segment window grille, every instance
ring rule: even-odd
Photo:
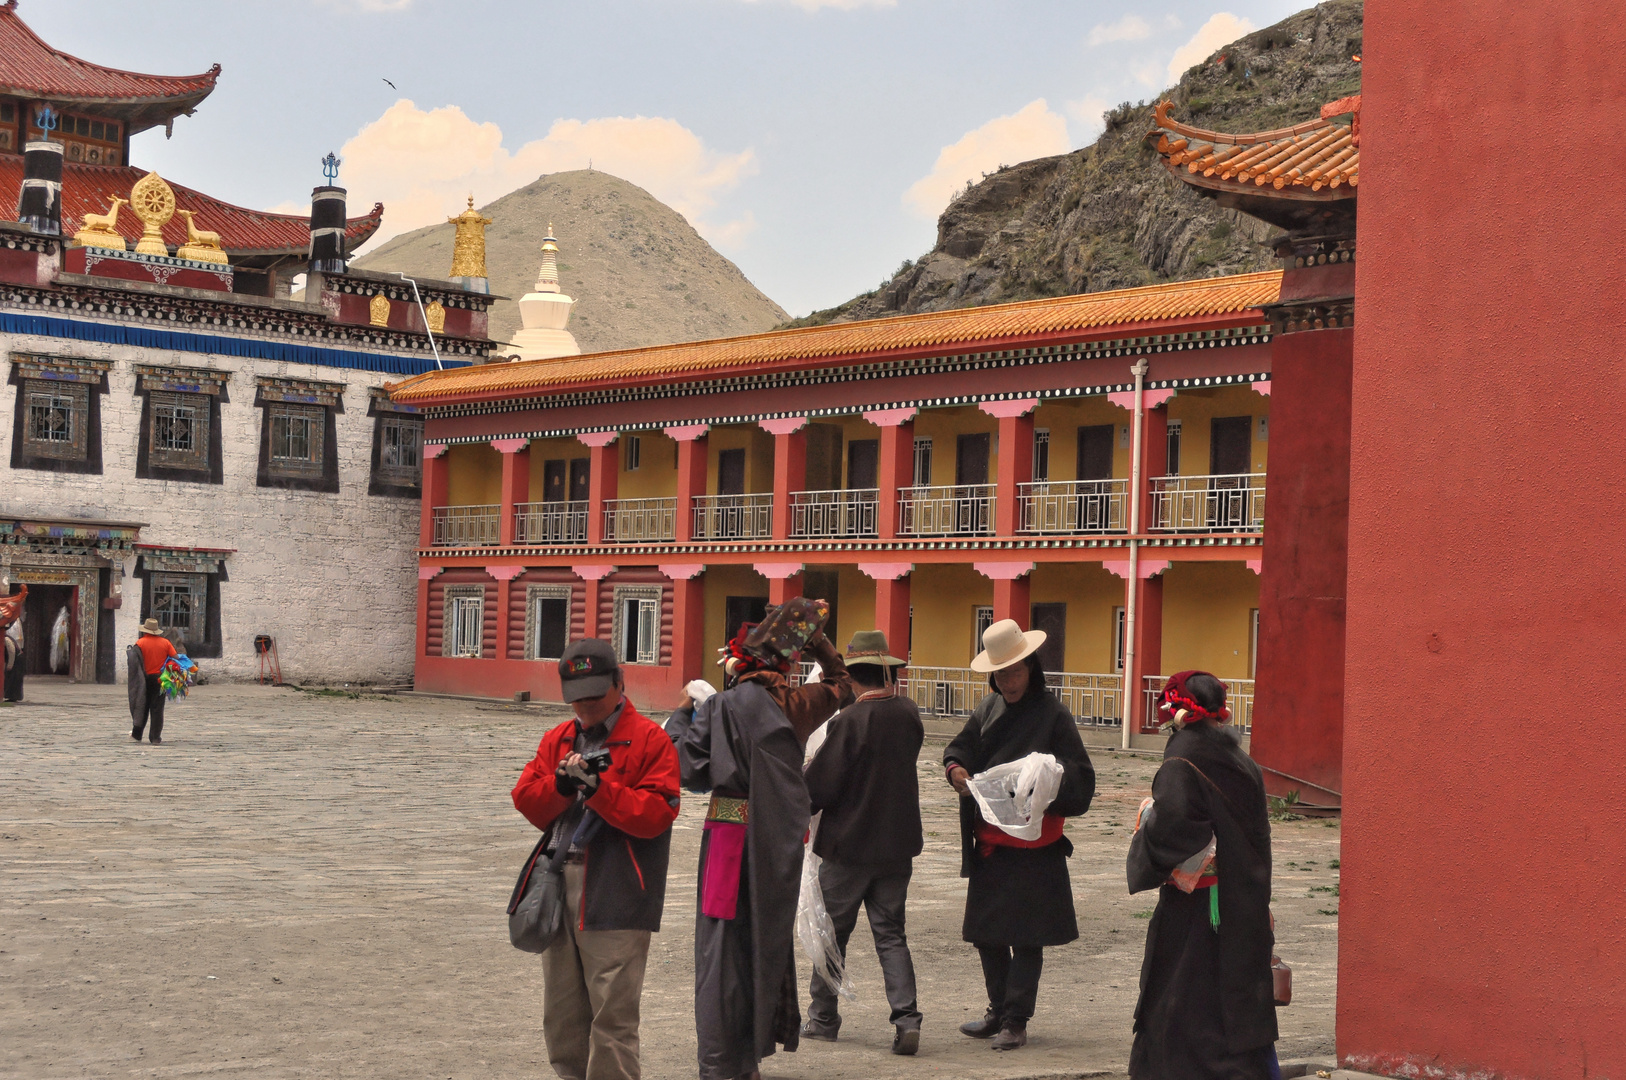
[[[325,419],[326,409],[319,407],[275,403],[269,407],[270,435],[270,462],[276,471],[302,474],[319,473],[322,468]]]
[[[1180,451],[1182,422],[1178,420],[1168,420],[1167,425],[1167,466],[1165,475],[1174,476],[1179,475],[1180,469]]]
[[[974,610],[974,634],[972,656],[983,651],[983,634],[994,621],[994,610],[992,606],[976,606]]]
[[[26,456],[65,461],[82,461],[88,458],[90,386],[85,383],[25,380],[23,388],[25,407],[22,429],[23,452]]]
[[[148,462],[149,466],[195,469],[207,469],[209,462],[209,401],[207,395],[153,391],[148,396],[150,434],[148,444]]]
[[[446,586],[444,596],[443,655],[451,657],[478,658],[482,654],[484,591],[483,585]]]
[[[626,436],[625,441],[625,471],[637,471],[641,464],[641,439],[637,436]]]
[[[1124,670],[1126,639],[1126,609],[1121,606],[1115,606],[1113,610],[1113,647],[1114,671],[1121,674]]]
[[[932,439],[928,437],[919,437],[914,440],[914,463],[913,486],[919,487],[931,485],[932,464]]]
[[[421,420],[388,416],[383,419],[380,462],[381,467],[409,471],[416,475],[421,465],[421,449],[423,425]]]
[[[29,398],[29,427],[30,437],[33,441],[52,443],[71,443],[73,439],[74,421],[74,402],[71,397],[52,391],[30,393]]]
[[[568,643],[572,613],[572,588],[568,585],[528,585],[527,592],[526,656],[532,659],[557,660]]]
[[[1049,459],[1050,433],[1048,429],[1034,429],[1034,445],[1032,463],[1032,481],[1037,482],[1047,482],[1049,478]]]
[[[659,663],[659,646],[662,590],[660,586],[623,586],[615,589],[613,636],[621,663],[654,664]]]
[[[206,589],[205,574],[155,573],[151,577],[152,587],[151,614],[165,631],[175,631],[185,645],[202,644],[206,631]]]

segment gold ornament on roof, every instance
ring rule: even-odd
[[[448,218],[448,222],[456,226],[452,264],[450,278],[466,277],[479,278],[487,277],[486,260],[485,226],[493,223],[492,219],[485,217],[474,209],[472,195],[468,199],[468,209],[455,217]]]
[[[390,300],[382,293],[373,294],[369,307],[370,325],[377,327],[387,327],[391,309]]]
[[[197,229],[194,219],[194,212],[186,209],[177,209],[175,214],[186,217],[188,235],[186,243],[177,249],[176,257],[196,261],[221,264],[225,264],[229,261],[222,248],[220,236],[217,232]]]
[[[128,200],[115,195],[111,197],[111,207],[107,214],[85,214],[83,222],[83,226],[74,236],[75,242],[86,247],[107,248],[123,251],[127,250],[126,240],[115,230],[119,207],[130,204]]]
[[[130,202],[132,211],[143,223],[144,231],[135,248],[136,253],[168,257],[169,251],[160,231],[175,216],[176,202],[173,190],[156,172],[150,172],[132,186]]]
[[[437,300],[433,300],[427,305],[426,312],[428,328],[432,333],[439,334],[444,332],[446,317],[446,308]]]

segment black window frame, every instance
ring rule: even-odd
[[[261,414],[259,449],[256,483],[257,487],[335,493],[340,490],[336,416],[343,411],[342,387],[325,384],[319,392],[301,386],[283,391],[276,380],[262,379],[255,403]],[[321,443],[305,460],[309,465],[292,465],[292,459],[272,455],[277,417],[303,417],[316,423],[315,432]]]
[[[173,583],[174,579],[190,577],[200,579],[201,592],[193,594],[201,596],[203,605],[203,640],[196,641],[183,636],[180,648],[193,658],[220,658],[223,654],[223,639],[221,623],[221,583],[228,580],[225,562],[216,562],[214,571],[178,571],[149,567],[147,556],[139,556],[133,577],[142,580],[140,620],[159,617],[155,602],[158,588]]]
[[[103,471],[101,399],[108,391],[107,364],[98,364],[99,370],[73,376],[68,373],[78,363],[72,358],[63,358],[63,367],[57,368],[48,357],[30,357],[21,365],[14,357],[8,381],[14,388],[14,418],[12,427],[11,468],[50,472],[100,475]],[[51,444],[31,437],[30,402],[33,395],[65,392],[76,400],[75,419],[78,423],[80,438],[73,439],[67,452]],[[62,372],[61,378],[46,374],[58,370]]]
[[[420,498],[422,487],[423,446],[425,441],[424,422],[421,413],[393,405],[381,389],[375,388],[369,402],[368,415],[374,418],[368,490],[369,495],[411,498]],[[386,430],[394,425],[412,425],[417,431],[417,466],[409,468],[386,463]]]
[[[141,400],[136,467],[136,478],[218,485],[223,484],[222,403],[230,401],[225,384],[228,373],[211,369],[137,368],[137,395]],[[165,452],[154,447],[158,408],[163,402],[184,399],[203,412],[203,445],[191,454]]]

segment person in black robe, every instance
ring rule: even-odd
[[[1157,906],[1148,927],[1129,1070],[1133,1080],[1268,1080],[1277,1032],[1271,968],[1273,937],[1270,921],[1271,859],[1268,811],[1261,770],[1241,748],[1238,730],[1228,725],[1224,683],[1204,671],[1176,674],[1160,696],[1160,707],[1173,730],[1153,785],[1153,804],[1143,813],[1126,861],[1130,893],[1160,888]],[[1198,876],[1190,893],[1169,882],[1176,868]],[[1188,864],[1211,843],[1216,844],[1209,870]]]
[[[782,1044],[787,1051],[796,1051],[801,1020],[794,957],[794,921],[800,890],[804,838],[811,818],[810,801],[802,770],[805,743],[813,730],[853,699],[851,679],[839,654],[819,632],[804,647],[823,669],[822,681],[792,688],[786,678],[791,658],[767,652],[747,623],[725,653],[727,689],[696,705],[686,705],[669,716],[667,730],[677,745],[683,785],[691,791],[713,793],[701,846],[695,936],[695,1006],[700,1080],[757,1078],[759,1064]],[[746,650],[747,639],[758,642],[755,652]]]
[[[1095,789],[1094,771],[1071,714],[1048,688],[1036,652],[1047,636],[1041,631],[1022,631],[1012,619],[993,623],[984,633],[985,651],[972,660],[972,669],[991,672],[991,693],[979,704],[964,729],[946,749],[943,758],[948,780],[961,795],[962,877],[969,878],[962,937],[978,949],[989,999],[984,1018],[961,1025],[961,1031],[972,1038],[992,1038],[992,1048],[1011,1051],[1026,1044],[1026,1025],[1034,1013],[1045,947],[1067,944],[1079,937],[1066,860],[1074,849],[1063,833],[1063,819],[1087,812]],[[969,777],[1036,752],[1053,755],[1064,771],[1059,790],[1044,814],[1042,835],[1035,841],[1018,840],[983,819],[968,789]]]
[[[24,602],[29,594],[26,585],[21,585],[17,594],[0,598],[0,637],[4,638],[4,661],[3,700],[10,702],[19,702],[23,701],[26,657],[23,629]]]

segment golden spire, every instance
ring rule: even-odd
[[[483,278],[487,277],[486,262],[485,226],[492,224],[492,219],[485,217],[474,209],[472,194],[468,198],[468,209],[455,217],[449,218],[448,222],[456,226],[452,264],[449,276],[453,278]]]

